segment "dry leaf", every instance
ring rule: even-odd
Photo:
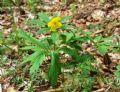
[[[0,84],[0,92],[2,92],[2,84]]]
[[[8,87],[6,91],[7,92],[17,92],[14,88],[13,86],[9,87]]]

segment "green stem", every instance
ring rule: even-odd
[[[8,44],[5,43],[5,39],[3,39],[2,47],[3,46],[4,46],[11,50],[12,52],[12,48],[6,45]]]
[[[14,10],[12,14],[13,16],[13,22],[14,20],[13,26],[13,30],[15,33],[15,40],[17,44],[17,47],[19,47],[19,40],[18,29],[15,19],[16,15],[14,15]]]
[[[4,46],[11,50],[13,49],[5,44],[3,44]]]
[[[91,37],[83,31],[81,29],[81,31],[83,34],[84,35],[88,37],[90,41],[94,44],[95,47],[97,47],[97,45]]]

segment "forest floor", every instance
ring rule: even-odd
[[[38,13],[42,11],[46,12],[47,14],[52,15],[57,14],[61,16],[74,16],[71,20],[75,26],[82,28],[85,32],[92,31],[94,36],[95,35],[101,35],[105,37],[109,36],[114,35],[114,40],[113,38],[114,43],[119,43],[120,41],[120,7],[119,3],[113,0],[109,0],[103,3],[102,0],[101,1],[101,2],[97,0],[76,0],[78,1],[72,0],[66,0],[66,2],[63,2],[59,0],[43,0],[43,2],[37,4],[33,7],[34,9],[30,8],[30,6],[28,6],[24,0],[23,0],[19,6],[12,6],[0,7],[0,31],[2,31],[5,39],[9,43],[9,47],[13,49],[7,49],[5,50],[3,55],[1,55],[0,60],[0,92],[34,92],[32,91],[24,91],[29,88],[31,84],[31,80],[27,77],[22,79],[23,75],[29,76],[26,74],[29,72],[24,72],[29,66],[26,65],[26,69],[22,69],[19,65],[20,62],[24,56],[20,54],[24,52],[17,52],[19,51],[16,42],[12,42],[10,37],[14,36],[13,31],[18,29],[21,28],[26,31],[31,33],[37,38],[41,38],[45,36],[46,35],[38,35],[36,31],[38,30],[34,29],[30,30],[30,26],[24,23],[24,20],[28,20],[35,19],[37,14]],[[100,66],[99,67],[100,70],[102,75],[98,76],[97,75],[97,80],[94,84],[91,92],[120,92],[120,85],[117,85],[120,81],[112,83],[115,78],[113,73],[116,69],[116,66],[120,64],[120,53],[114,52],[110,52],[106,54],[100,56],[96,54],[99,53],[92,48],[92,47],[88,46],[84,46],[84,51],[86,51],[92,54],[93,54]],[[64,86],[65,91],[63,92],[81,92],[79,86],[75,84],[74,85],[73,87],[71,79],[72,78],[71,74],[67,71],[72,71],[70,70],[66,70],[66,75],[65,73],[66,81],[62,84],[60,80],[60,84],[56,89],[52,89],[48,81],[44,81],[42,82],[44,83],[36,85],[38,84],[33,85],[36,90],[35,92],[62,92],[63,86]],[[105,76],[106,80],[108,83],[103,82],[103,79],[99,76]],[[104,29],[99,29],[98,25],[102,25]],[[90,29],[89,25],[93,25]],[[86,92],[88,91],[83,91]]]

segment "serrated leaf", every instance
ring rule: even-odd
[[[30,50],[36,48],[36,46],[27,46],[20,48],[20,50]]]
[[[61,23],[62,21],[63,23],[71,19],[73,17],[71,16],[66,16],[62,17]]]
[[[109,41],[113,39],[110,37],[105,37],[107,38],[102,38],[102,40],[108,40]]]
[[[39,32],[36,33],[43,34],[49,32],[51,30],[48,28],[43,28],[37,31]]]
[[[34,44],[40,45],[39,41],[31,36],[29,35],[25,32],[21,30],[19,30],[20,36],[24,38],[30,42]]]
[[[74,26],[67,24],[63,24],[62,27],[62,29],[66,30],[69,29],[73,29],[74,27]]]
[[[103,36],[96,36],[94,40],[96,42],[97,42],[101,41],[102,37]]]
[[[51,52],[51,62],[49,70],[48,75],[49,80],[52,86],[55,87],[57,84],[58,75],[60,74],[61,70],[61,65],[59,61],[59,57],[58,53],[54,52]]]
[[[27,0],[27,2],[31,5],[32,5],[36,2],[33,0]]]
[[[30,74],[33,74],[37,72],[39,68],[39,65],[40,67],[45,59],[45,53],[41,52],[42,53],[39,53],[38,57],[37,55],[34,61],[32,61],[32,65],[30,69]]]
[[[47,49],[45,50],[49,49],[50,46],[47,38],[44,38],[40,40],[41,47],[45,49],[43,50]]]
[[[48,45],[46,41],[42,41],[45,39],[39,40],[38,40],[29,35],[25,32],[21,30],[19,30],[20,36],[24,38],[28,41],[34,44],[39,46],[40,48],[45,49],[46,49],[47,44]]]
[[[68,41],[74,36],[73,33],[65,33],[66,37],[66,41]]]
[[[40,54],[42,53],[39,51],[34,52],[33,54],[29,55],[29,57],[25,59],[24,59],[23,63],[25,63],[29,61],[30,63],[30,61],[34,61],[39,55]]]
[[[109,46],[111,45],[111,42],[109,41],[105,42],[97,43],[102,46],[102,45]]]
[[[41,48],[38,46],[26,46],[19,49],[22,50],[30,50],[37,51],[41,51]]]
[[[49,17],[47,16],[48,15],[42,12],[38,14],[39,18],[43,21],[47,23],[50,21]]]
[[[73,57],[76,61],[80,61],[81,58],[80,58],[79,54],[75,49],[66,47],[62,47],[61,46],[60,51],[62,51],[67,54]]]
[[[120,70],[120,65],[118,65],[117,68],[117,70]]]
[[[30,27],[34,28],[38,28],[43,27],[46,25],[44,22],[39,19],[40,20],[35,19],[37,20],[26,20],[25,23],[30,24],[32,25]]]
[[[98,49],[101,54],[105,55],[108,51],[108,47],[104,45],[100,46],[99,45]]]
[[[0,47],[0,55],[3,54],[4,50],[4,48],[2,47]]]
[[[120,78],[120,71],[117,71],[113,73],[115,74],[117,78]]]
[[[52,32],[51,36],[53,43],[56,43],[57,44],[59,39],[59,35],[60,36],[58,32]]]
[[[89,36],[93,33],[92,32],[88,31],[84,33],[87,35],[85,36]]]

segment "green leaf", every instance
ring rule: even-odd
[[[85,35],[90,37],[92,33],[93,32],[88,31],[84,33],[87,34]]]
[[[117,78],[120,78],[120,71],[115,71],[114,73]]]
[[[73,16],[64,16],[63,18],[62,16],[61,22],[63,23],[70,20],[72,17]]]
[[[50,45],[47,38],[44,38],[40,40],[41,47],[45,49],[44,50],[46,49],[47,51],[50,47]]]
[[[96,42],[97,42],[101,41],[102,37],[103,36],[96,36],[94,40]]]
[[[110,48],[111,42],[109,41],[104,42],[98,43],[98,44],[102,46],[103,45],[109,46]]]
[[[80,61],[81,59],[78,52],[74,49],[72,48],[66,47],[62,47],[61,46],[60,51],[62,51],[67,54],[73,57],[76,61]]]
[[[48,44],[47,40],[44,39],[46,38],[39,40],[38,40],[29,35],[25,32],[21,30],[19,30],[20,36],[24,38],[28,41],[34,44],[39,46],[40,48],[45,49],[49,47]]]
[[[52,37],[53,43],[56,43],[57,44],[59,39],[59,35],[60,36],[58,32],[52,32],[51,39]]]
[[[120,65],[118,65],[117,68],[117,70],[120,70]]]
[[[66,41],[68,41],[74,36],[73,33],[65,33],[66,39]]]
[[[20,50],[30,50],[36,48],[36,46],[27,46],[20,48]]]
[[[38,14],[39,18],[43,21],[47,23],[50,21],[49,17],[47,16],[48,15],[42,12]]]
[[[58,53],[54,52],[51,52],[51,61],[50,68],[48,73],[48,77],[50,82],[53,87],[55,87],[57,84],[58,75],[61,73],[61,63],[59,61],[59,57]]]
[[[89,61],[90,64],[92,63],[90,61],[93,61],[94,60],[94,56],[91,55],[87,53],[82,54],[80,55],[81,59],[81,64],[82,62],[85,63]],[[87,58],[86,59],[86,57],[87,57]]]
[[[37,51],[41,51],[41,48],[38,46],[26,46],[19,49],[22,50],[28,50]]]
[[[73,29],[74,27],[74,26],[67,24],[63,24],[62,27],[62,29],[66,30],[69,29]]]
[[[25,23],[30,24],[32,25],[30,27],[34,28],[38,28],[45,27],[46,23],[45,23],[39,19],[35,20],[26,20]]]
[[[104,45],[100,46],[99,45],[98,49],[101,54],[105,55],[108,51],[108,47]]]
[[[38,40],[29,35],[25,32],[21,30],[19,30],[20,36],[24,38],[30,42],[34,44],[36,44],[40,46],[40,44]]]
[[[4,47],[0,46],[0,55],[4,53],[5,49]]]
[[[35,59],[42,53],[39,51],[34,52],[33,54],[29,55],[29,57],[25,59],[24,58],[23,64],[29,61],[30,62],[31,61],[35,61]]]
[[[70,8],[71,12],[75,13],[77,10],[76,11],[77,7],[75,6],[78,6],[74,3],[72,3],[71,5],[70,3]]]
[[[35,2],[35,0],[27,0],[27,3],[31,5],[33,5]]]
[[[51,31],[50,30],[49,28],[48,28],[43,28],[37,31],[39,32],[36,33],[43,34]]]
[[[112,41],[111,40],[113,39],[110,37],[105,37],[107,38],[102,38],[102,40]]]
[[[0,32],[0,46],[2,44],[4,39],[5,39],[2,32]]]
[[[37,72],[39,68],[39,66],[41,66],[46,57],[45,58],[45,53],[41,52],[41,54],[40,52],[38,56],[35,56],[37,57],[33,60],[35,61],[32,61],[32,65],[30,69],[30,73],[31,75]]]

